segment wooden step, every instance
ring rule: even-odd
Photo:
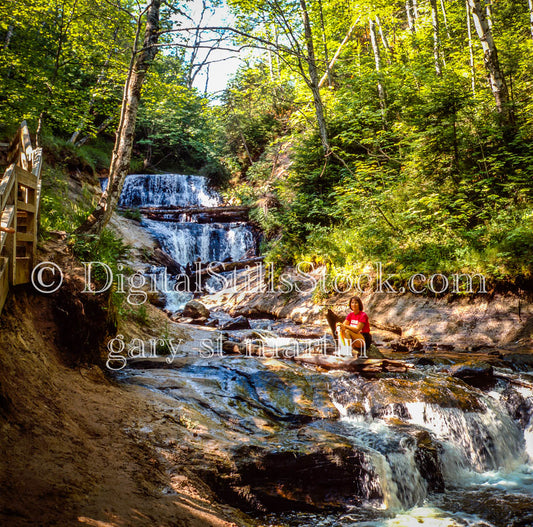
[[[11,164],[6,170],[0,182],[0,210],[4,209],[8,198],[12,189],[13,185],[15,181],[14,173],[15,169],[15,164]]]
[[[0,257],[0,314],[1,312],[6,300],[9,288],[9,275],[8,271],[9,267],[8,264],[9,260],[5,257]]]
[[[24,257],[16,257],[16,264],[15,275],[13,285],[25,284],[30,282],[31,272],[30,268],[32,259],[31,256],[26,256]]]
[[[0,220],[0,225],[5,228],[10,228],[13,226],[14,212],[15,208],[14,205],[8,205],[4,210],[1,215]],[[2,250],[8,235],[7,232],[0,231],[0,252]]]

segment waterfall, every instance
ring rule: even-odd
[[[183,267],[200,260],[204,264],[211,262],[238,261],[255,255],[256,245],[254,235],[250,226],[244,222],[220,223],[199,223],[181,213],[178,218],[157,220],[145,219],[141,223],[159,242],[164,250]],[[163,208],[182,207],[217,207],[222,205],[222,198],[209,188],[205,177],[191,175],[169,174],[149,175],[143,174],[127,175],[118,206],[134,208],[141,207]],[[191,298],[193,294],[171,292],[166,294],[166,308],[172,311],[177,311]],[[175,281],[169,280],[170,289],[175,286]]]
[[[170,174],[160,174],[154,175],[136,174],[127,176],[124,185],[119,203],[120,206],[131,207],[154,207],[177,206],[181,207],[196,206],[214,207],[220,205],[222,199],[216,194],[208,189],[206,178],[201,176]]]
[[[237,261],[253,254],[254,248],[254,237],[248,225],[238,223],[218,224],[200,224],[191,222],[173,223],[162,221],[144,220],[145,225],[149,231],[153,233],[160,242],[164,250],[182,265],[193,262],[199,258],[204,262],[224,261],[228,260]]]
[[[346,433],[356,446],[368,449],[371,463],[379,477],[385,506],[394,509],[404,509],[423,504],[431,492],[432,478],[438,471],[443,485],[454,487],[482,486],[507,490],[533,488],[532,472],[533,420],[524,428],[512,418],[497,392],[485,393],[465,385],[454,386],[455,380],[437,375],[428,374],[424,379],[380,379],[368,383],[361,379],[353,378],[337,380],[332,387],[332,399],[341,414],[341,420],[346,427]],[[419,438],[424,438],[425,433],[425,446],[421,451]],[[449,396],[455,394],[456,400]]]

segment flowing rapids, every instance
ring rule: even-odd
[[[298,471],[318,451],[316,475],[309,477],[305,493],[312,496],[314,484],[338,489],[344,484],[337,474],[330,479],[329,468],[320,468],[320,464],[331,456],[330,448],[340,464],[354,463],[356,480],[347,489],[347,512],[333,514],[288,511],[262,517],[267,525],[380,526],[406,526],[423,524],[433,526],[505,527],[533,525],[533,467],[529,449],[532,427],[529,421],[524,426],[516,417],[516,402],[533,399],[533,385],[520,394],[512,384],[501,381],[488,393],[437,372],[415,372],[408,375],[389,374],[379,379],[367,380],[344,373],[319,373],[282,360],[229,357],[202,358],[196,351],[185,351],[175,369],[151,368],[144,363],[143,369],[131,369],[124,373],[127,382],[142,385],[161,396],[166,414],[183,416],[197,435],[196,441],[212,444],[232,458],[237,467],[248,467],[250,452],[262,459],[260,466],[271,464],[259,479],[248,480],[250,468],[242,468],[243,483],[258,491],[260,497],[270,485],[291,489],[293,499],[302,483],[299,477],[285,474],[286,455],[297,464],[289,472]],[[335,450],[340,442],[344,449]],[[346,444],[353,454],[346,453]]]

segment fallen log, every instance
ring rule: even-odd
[[[413,365],[401,361],[386,359],[380,359],[344,358],[332,356],[316,355],[298,356],[293,358],[296,362],[318,366],[324,369],[331,370],[342,370],[350,372],[359,373],[398,372],[403,373],[414,367]]]
[[[202,266],[199,271],[195,271],[195,274],[198,274],[203,277],[209,273],[219,273],[246,268],[248,266],[252,266],[259,265],[263,262],[264,258],[263,256],[261,256],[233,262],[222,262],[217,264],[210,267],[206,266]]]
[[[168,213],[195,214],[217,212],[217,211],[232,212],[248,212],[251,208],[247,206],[231,206],[209,207],[191,207],[169,206],[161,206],[157,207],[140,207],[137,209],[141,212]]]
[[[382,359],[347,358],[331,355],[318,354],[312,355],[295,355],[293,350],[289,348],[271,349],[257,344],[240,342],[224,341],[222,345],[223,352],[227,354],[252,356],[270,358],[275,358],[287,360],[292,360],[298,363],[311,365],[320,367],[327,370],[340,370],[362,374],[376,374],[385,372],[394,373],[404,373],[415,366],[398,360]]]
[[[221,207],[143,207],[139,208],[140,212],[150,219],[158,221],[182,222],[185,215],[185,220],[192,221],[193,217],[195,222],[200,223],[205,223],[218,222],[222,223],[235,222],[244,222],[248,221],[250,208],[245,206],[223,206]]]

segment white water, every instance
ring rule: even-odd
[[[177,223],[149,220],[145,220],[144,223],[149,231],[155,235],[163,247],[176,261],[182,265],[195,262],[199,257],[202,262],[222,262],[226,260],[237,261],[251,255],[254,251],[254,237],[249,227],[242,223],[219,224]]]
[[[220,205],[222,199],[216,194],[208,189],[206,178],[200,176],[173,174],[162,174],[154,175],[137,174],[127,176],[121,195],[119,205],[130,207],[160,207],[169,206],[188,207],[201,206],[212,207]]]
[[[183,221],[179,222],[144,220],[143,224],[158,240],[165,251],[184,268],[199,260],[205,265],[210,262],[238,261],[255,255],[255,240],[251,228],[245,223],[219,223],[203,224]],[[213,207],[221,205],[221,197],[207,187],[207,179],[200,176],[173,174],[149,175],[136,174],[127,176],[122,192],[119,205],[129,207]],[[166,294],[166,309],[175,312],[182,308],[192,297],[192,293],[174,292],[175,280],[169,280]]]
[[[416,525],[423,520],[424,525],[477,525],[479,518],[462,515],[459,523],[438,509],[426,507],[431,496],[428,492],[426,481],[420,473],[415,456],[416,450],[416,440],[399,426],[391,423],[391,418],[429,432],[436,446],[446,488],[492,489],[497,492],[525,494],[533,496],[533,468],[531,464],[533,443],[533,420],[525,430],[521,429],[508,413],[500,401],[498,393],[484,394],[477,392],[477,400],[483,405],[479,411],[470,412],[455,408],[448,408],[420,401],[391,404],[384,408],[379,419],[371,416],[371,402],[364,396],[356,400],[365,410],[365,414],[349,418],[347,408],[334,400],[348,431],[348,435],[355,445],[368,449],[370,462],[378,474],[384,499],[383,506],[390,510],[408,510],[393,519],[371,525],[396,526]],[[436,511],[437,517],[427,511]]]

